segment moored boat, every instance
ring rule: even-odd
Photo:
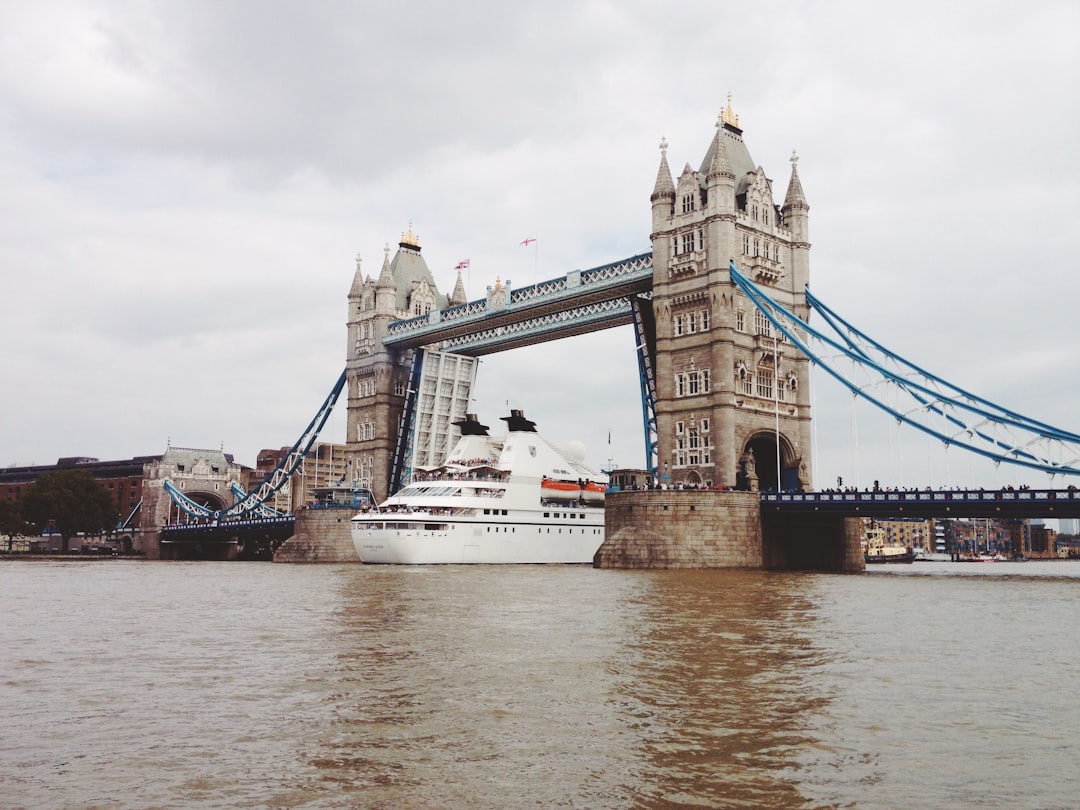
[[[916,558],[916,552],[900,544],[888,542],[885,530],[876,527],[872,527],[866,530],[864,541],[864,561],[868,564],[893,563],[912,563]]]
[[[1000,554],[980,553],[975,554],[961,554],[956,556],[955,561],[960,562],[995,562],[1006,561],[1008,558]]]
[[[508,432],[504,438],[492,437],[472,414],[455,424],[461,429],[461,437],[440,468],[416,471],[413,481],[372,510],[359,512],[351,521],[352,539],[362,562],[372,564],[537,563],[590,563],[604,539],[603,497],[607,482],[604,475],[588,467],[577,453],[563,452],[547,442],[520,410],[514,410],[506,420]]]

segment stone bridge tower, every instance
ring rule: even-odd
[[[687,164],[674,181],[667,161],[667,144],[662,140],[660,165],[651,199],[654,274],[652,306],[656,325],[657,444],[660,480],[675,485],[771,490],[809,487],[810,452],[809,361],[782,337],[730,280],[729,262],[784,306],[806,319],[805,290],[809,276],[808,205],[797,173],[795,153],[784,204],[774,202],[772,181],[750,156],[729,98],[699,171]]]
[[[432,310],[465,303],[466,297],[459,270],[456,286],[449,296],[440,293],[421,251],[420,242],[410,223],[408,232],[402,234],[396,254],[390,259],[390,246],[385,247],[383,263],[378,278],[364,277],[359,256],[348,297],[347,402],[346,450],[353,484],[371,490],[380,501],[389,495],[391,464],[397,442],[409,384],[413,352],[389,349],[382,343],[391,322],[425,315]],[[439,380],[430,383],[435,387],[440,395]]]

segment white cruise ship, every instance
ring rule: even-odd
[[[457,424],[463,435],[440,468],[414,471],[413,481],[373,510],[359,512],[352,520],[352,539],[362,562],[372,564],[431,564],[590,563],[604,538],[604,495],[608,478],[583,464],[583,453],[561,452],[543,439],[521,411],[513,410],[507,421],[506,438],[494,438],[471,414]]]

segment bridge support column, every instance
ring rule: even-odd
[[[605,541],[594,557],[594,568],[763,568],[759,495],[751,492],[670,489],[608,493],[605,500]]]
[[[323,509],[303,509],[296,512],[294,534],[273,553],[273,562],[312,563],[340,563],[360,561],[351,538],[351,518],[356,509],[327,508]]]
[[[862,520],[828,515],[784,514],[763,510],[758,492],[698,490],[652,490],[607,493],[605,504],[605,540],[592,560],[596,568],[747,568],[772,570],[861,571],[865,567],[860,543],[863,531]]]

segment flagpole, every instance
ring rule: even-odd
[[[535,237],[529,237],[519,243],[519,246],[528,246],[532,244],[534,248],[534,276],[533,283],[536,284],[538,280],[538,239]]]
[[[466,259],[458,262],[455,268],[460,275],[460,269],[466,269],[467,272],[466,287],[465,293],[467,301],[470,295],[469,290],[471,287],[471,259]]]

